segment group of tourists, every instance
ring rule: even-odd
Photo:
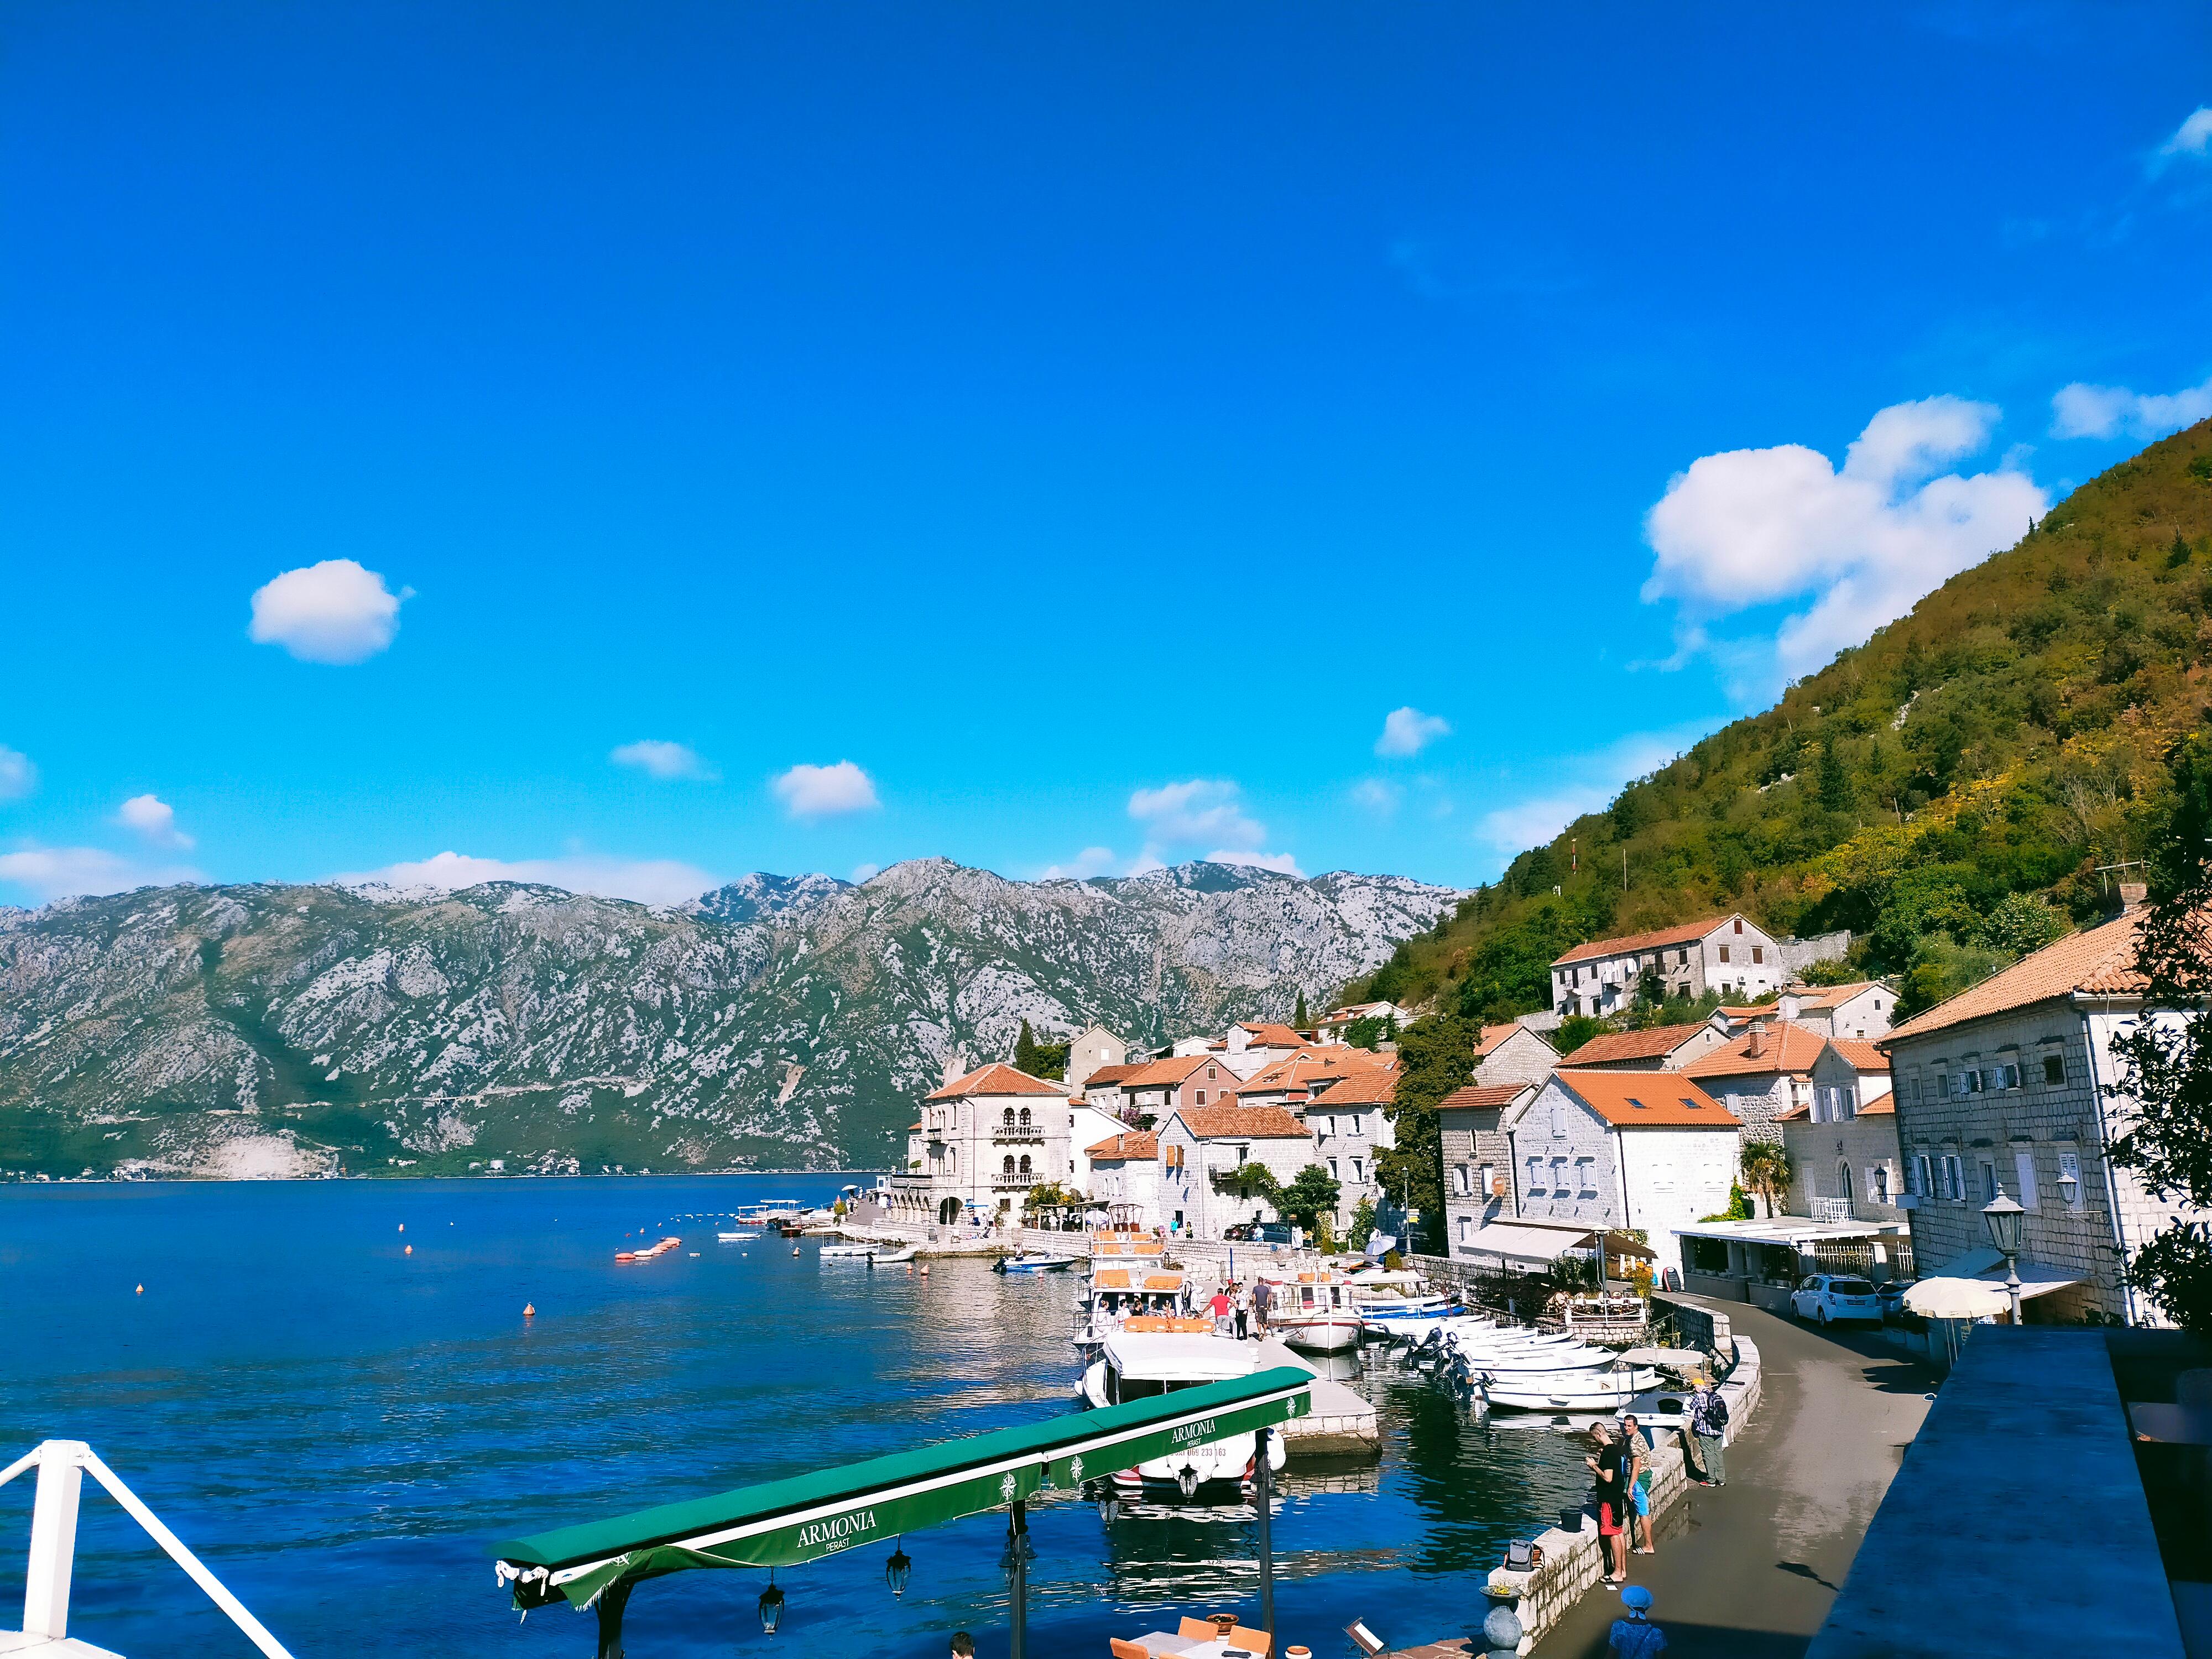
[[[1583,1461],[1595,1475],[1600,1533],[1608,1561],[1605,1583],[1616,1587],[1626,1582],[1628,1553],[1656,1553],[1650,1519],[1652,1474],[1648,1440],[1633,1413],[1626,1413],[1618,1431],[1602,1419],[1593,1427],[1599,1449]],[[1725,1485],[1724,1443],[1729,1418],[1727,1404],[1707,1376],[1696,1377],[1688,1412],[1688,1431],[1698,1449],[1694,1471],[1689,1477],[1707,1486]]]
[[[1271,1292],[1265,1280],[1255,1279],[1248,1283],[1235,1280],[1219,1286],[1206,1305],[1214,1322],[1215,1334],[1243,1340],[1255,1334],[1265,1335]]]

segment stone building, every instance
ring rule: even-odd
[[[2107,1149],[2134,1118],[2134,1101],[2120,1091],[2112,1042],[2145,1017],[2143,980],[2134,962],[2141,913],[2135,910],[2048,945],[1957,996],[1893,1028],[1877,1045],[1892,1058],[1897,1127],[1919,1272],[2002,1276],[1979,1211],[2002,1191],[2025,1207],[2021,1273],[2031,1323],[2095,1318],[2162,1324],[2154,1307],[2121,1281],[2124,1263],[2172,1218],[2212,1219],[2177,1202],[2156,1200],[2132,1172],[2112,1165]]]
[[[1279,1184],[1289,1184],[1314,1158],[1309,1133],[1295,1116],[1280,1107],[1244,1108],[1231,1104],[1177,1107],[1158,1127],[1160,1220],[1173,1229],[1200,1239],[1218,1239],[1227,1226],[1255,1218],[1272,1219],[1275,1212],[1262,1200],[1217,1191],[1214,1178],[1249,1162],[1266,1166]]]
[[[1472,1255],[1474,1238],[1486,1224],[1516,1215],[1512,1182],[1513,1147],[1506,1128],[1535,1096],[1540,1080],[1466,1085],[1446,1097],[1438,1106],[1449,1252]]]
[[[1095,1024],[1070,1040],[1065,1074],[1066,1085],[1072,1092],[1084,1092],[1088,1081],[1103,1068],[1120,1067],[1127,1062],[1128,1046],[1126,1041],[1101,1025]]]
[[[1829,1039],[1811,1067],[1809,1098],[1778,1120],[1793,1167],[1788,1207],[1791,1213],[1819,1219],[1849,1219],[1903,1223],[1909,1218],[1899,1202],[1903,1195],[1902,1166],[1887,1058],[1869,1042]]]
[[[1569,1067],[1642,1070],[1679,1070],[1729,1040],[1727,1029],[1716,1023],[1700,1022],[1604,1033],[1588,1041],[1554,1064]]]
[[[1293,1099],[1289,1106],[1312,1136],[1313,1162],[1322,1164],[1340,1184],[1335,1215],[1340,1231],[1348,1225],[1352,1213],[1363,1199],[1379,1206],[1384,1196],[1376,1169],[1377,1154],[1396,1145],[1391,1111],[1400,1071],[1396,1059],[1384,1056],[1377,1063],[1330,1078],[1322,1087],[1310,1092],[1302,1104]]]
[[[1482,1026],[1475,1044],[1474,1078],[1479,1086],[1540,1081],[1560,1063],[1559,1054],[1541,1035],[1517,1023]]]
[[[1710,988],[1754,999],[1779,989],[1790,977],[1778,942],[1739,913],[1636,934],[1591,941],[1565,952],[1552,963],[1553,1006],[1557,1013],[1603,1017],[1624,1012],[1646,987],[1650,995],[1699,997]]]
[[[887,1200],[897,1218],[950,1223],[970,1216],[1017,1209],[1030,1187],[1047,1182],[1070,1182],[1074,1176],[1070,1100],[1063,1085],[1030,1076],[1003,1063],[991,1063],[955,1079],[926,1097],[920,1121],[908,1129],[908,1168],[893,1175],[886,1188]]]
[[[1150,1227],[1165,1224],[1159,1206],[1160,1172],[1157,1133],[1130,1130],[1108,1137],[1085,1148],[1091,1172],[1088,1197],[1109,1206],[1108,1219],[1112,1224]]]

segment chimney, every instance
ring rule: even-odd
[[[1765,1028],[1764,1020],[1755,1020],[1751,1023],[1749,1038],[1746,1051],[1747,1057],[1756,1059],[1762,1057],[1765,1051]]]
[[[2142,882],[2123,882],[2118,884],[2120,914],[2124,915],[2136,911],[2142,908],[2147,899],[2147,884]]]

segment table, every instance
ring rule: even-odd
[[[1131,1639],[1160,1659],[1255,1659],[1248,1650],[1231,1646],[1220,1639],[1202,1640],[1170,1632],[1154,1632]]]

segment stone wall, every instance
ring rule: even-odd
[[[1725,1358],[1734,1355],[1734,1345],[1729,1315],[1656,1291],[1650,1297],[1655,1315],[1671,1316],[1685,1345]]]

